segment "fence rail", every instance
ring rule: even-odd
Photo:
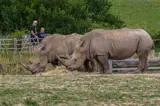
[[[15,39],[17,38],[11,39],[0,39],[0,51],[2,52],[6,51],[4,52],[13,51],[14,53],[23,52],[32,52],[32,46],[33,48],[32,43],[39,44],[39,40],[42,40],[38,38],[37,37],[37,41],[34,41],[34,38],[29,38],[26,36],[20,39]],[[33,42],[30,41],[33,39]]]
[[[118,60],[109,60],[109,67],[111,72],[115,71],[116,70],[135,70],[138,68],[136,67],[131,67],[123,68],[125,67],[119,68],[114,68],[113,66],[113,62],[125,62],[123,63],[132,62],[139,62],[139,59],[128,58],[130,59]],[[148,58],[148,62],[160,62],[160,57],[155,57],[157,58]],[[156,70],[160,69],[160,66],[153,66],[149,64],[149,65],[148,69],[152,70]]]

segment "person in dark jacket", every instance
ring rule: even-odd
[[[44,27],[41,27],[40,32],[38,34],[39,42],[41,42],[45,37],[46,36]]]
[[[36,27],[38,23],[38,21],[36,20],[34,20],[30,28],[30,37],[32,45],[31,50],[34,51],[35,51],[36,45],[38,44],[37,40],[38,42],[37,38],[38,39]]]
[[[33,23],[30,28],[30,36],[32,44],[32,45],[36,45],[37,40],[38,36],[37,38],[37,32],[36,27],[38,23],[35,19],[33,22]]]

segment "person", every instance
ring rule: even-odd
[[[30,28],[30,36],[32,45],[32,49],[34,52],[34,47],[37,43],[37,37],[38,39],[37,34],[37,32],[36,27],[38,23],[37,20],[34,20]]]
[[[45,35],[46,36],[44,27],[41,27],[40,32],[38,34],[39,41],[40,43],[43,39],[44,37],[45,39]]]

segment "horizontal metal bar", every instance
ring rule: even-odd
[[[109,61],[116,62],[138,62],[139,60],[140,59],[136,59],[130,58],[131,59],[118,60],[111,60]],[[160,60],[160,57],[155,57],[157,58],[148,58],[148,61],[155,61],[158,60],[156,61]]]
[[[112,68],[112,72],[114,70],[136,70],[138,68]],[[152,70],[153,68],[153,70],[158,69],[160,69],[160,67],[151,67],[147,68]]]
[[[0,48],[0,50],[12,50],[21,49],[19,50],[24,49],[30,49],[28,48]]]
[[[2,46],[13,46],[14,44],[4,44],[0,44]],[[15,45],[19,46],[25,44],[16,44]],[[28,45],[32,43],[28,43],[26,44],[25,45]]]

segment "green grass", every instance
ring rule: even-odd
[[[22,62],[27,63],[29,59],[33,58],[36,56],[33,54],[27,53],[19,54],[15,54],[12,52],[6,52],[4,53],[0,53],[0,64],[4,65],[3,66],[3,70],[0,70],[0,74],[13,74],[11,75],[16,74],[23,74],[27,75],[25,74],[31,74],[27,71],[26,71],[24,67],[21,67],[23,66],[19,63]]]
[[[38,58],[35,54],[31,53],[15,54],[12,52],[8,52],[10,53],[0,53],[0,63],[3,67],[3,69],[0,68],[0,75],[31,75],[31,72],[30,72],[23,67],[20,63],[21,62],[25,64],[28,64],[29,62],[29,60],[33,60],[33,61],[38,59]],[[56,69],[50,64],[48,64],[46,68],[45,72],[51,70]]]
[[[126,27],[133,28],[143,28],[148,31],[152,34],[155,34],[157,32],[155,31],[160,31],[159,27],[160,25],[160,1],[158,0],[109,0],[112,4],[111,12],[116,15],[119,15],[122,20],[126,23]],[[153,36],[155,35],[151,35]]]
[[[24,104],[27,106],[101,106],[103,105],[110,106],[158,106],[160,103],[160,84],[159,86],[160,75],[102,75],[78,73],[67,74],[61,75],[63,74],[48,76],[23,76],[18,75],[14,76],[0,76],[0,95],[1,93],[0,100],[0,106],[10,106],[16,104]]]

